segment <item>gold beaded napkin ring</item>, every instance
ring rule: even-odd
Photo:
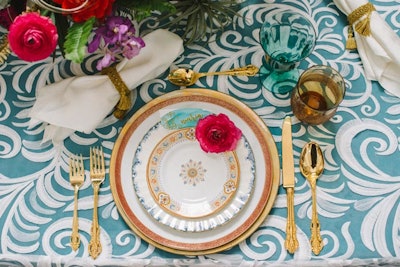
[[[354,38],[353,25],[356,32],[364,36],[368,36],[371,34],[370,21],[371,13],[376,10],[372,3],[368,3],[361,6],[356,9],[349,14],[347,18],[349,23],[348,30],[348,39],[346,43],[346,48],[351,50],[357,48],[356,43]]]
[[[120,99],[116,106],[114,111],[113,114],[116,118],[121,119],[125,116],[126,112],[130,109],[132,104],[131,97],[131,92],[117,71],[115,65],[105,68],[100,72],[104,75],[108,75],[115,88],[119,93],[120,95]]]

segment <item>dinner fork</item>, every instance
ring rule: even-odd
[[[70,157],[69,168],[69,173],[70,183],[74,189],[74,209],[73,213],[72,232],[70,241],[72,249],[75,251],[77,250],[80,244],[80,238],[78,230],[79,226],[78,225],[78,192],[80,188],[84,181],[84,167],[83,162],[82,155],[78,156],[74,155]]]
[[[90,148],[90,176],[93,188],[94,199],[93,218],[91,230],[91,239],[89,243],[89,253],[92,258],[95,259],[98,257],[102,250],[102,247],[100,241],[100,230],[98,220],[98,197],[100,185],[101,185],[105,178],[105,170],[104,155],[102,147],[100,148],[96,147],[94,148]]]

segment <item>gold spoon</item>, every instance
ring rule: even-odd
[[[188,86],[192,85],[200,78],[205,76],[216,75],[231,75],[238,76],[242,75],[247,76],[254,76],[258,72],[259,68],[253,65],[246,65],[248,66],[233,69],[225,71],[215,72],[201,73],[197,73],[190,69],[184,68],[179,68],[172,71],[168,76],[168,80],[172,83],[179,86]]]
[[[316,202],[316,182],[319,177],[322,173],[324,169],[324,161],[323,154],[318,144],[314,142],[308,142],[303,148],[300,157],[300,171],[306,178],[310,184],[312,193],[312,211],[311,234],[310,243],[314,254],[317,255],[319,254],[323,247],[322,239],[320,233],[320,224],[318,218]]]

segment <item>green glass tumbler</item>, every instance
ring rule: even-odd
[[[262,84],[266,89],[275,93],[286,93],[294,89],[299,77],[299,70],[297,69],[299,62],[311,54],[315,45],[317,36],[313,23],[302,14],[292,10],[273,10],[266,15],[265,20],[260,30],[260,43],[265,53],[260,71],[260,77]]]

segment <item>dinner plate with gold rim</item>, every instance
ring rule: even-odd
[[[195,137],[193,127],[184,127],[180,129],[170,129],[163,127],[157,118],[157,123],[149,129],[140,142],[136,151],[133,162],[133,180],[134,188],[140,202],[152,217],[161,223],[177,230],[197,232],[207,231],[226,223],[239,213],[249,199],[253,188],[255,171],[254,156],[247,140],[242,136],[235,150],[222,153],[208,153],[203,151]]]
[[[279,182],[279,159],[275,143],[266,125],[256,113],[243,103],[228,95],[213,90],[203,89],[185,89],[165,94],[151,101],[136,112],[123,128],[116,142],[112,153],[110,167],[110,182],[114,200],[121,215],[133,231],[145,241],[159,248],[176,254],[193,255],[215,253],[232,247],[252,234],[265,219],[272,207],[277,194]],[[243,133],[249,143],[255,159],[255,172],[254,187],[248,202],[237,215],[227,223],[209,231],[198,232],[182,231],[171,231],[171,227],[161,224],[152,218],[142,205],[136,195],[134,188],[132,176],[132,164],[136,151],[143,136],[160,116],[160,110],[189,108],[194,106],[198,106],[213,113],[225,113]]]

